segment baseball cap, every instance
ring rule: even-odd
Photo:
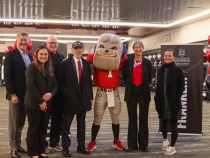
[[[79,41],[77,41],[72,44],[72,48],[79,47],[84,47],[83,43]]]

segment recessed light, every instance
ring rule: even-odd
[[[108,6],[108,4],[102,4],[98,5],[103,7],[105,6]]]
[[[169,7],[164,7],[163,9],[167,10],[171,10],[173,8]]]

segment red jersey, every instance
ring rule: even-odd
[[[95,73],[93,74],[94,84],[99,87],[107,89],[112,89],[118,87],[120,83],[119,74],[125,60],[126,58],[127,60],[127,55],[125,54],[121,59],[120,64],[117,70],[113,70],[111,71],[112,77],[110,78],[108,77],[109,73],[109,71],[107,70],[102,70],[95,68]],[[88,62],[93,63],[93,58],[94,54],[88,54],[88,55],[86,59]]]

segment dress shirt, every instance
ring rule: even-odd
[[[28,55],[28,52],[24,52],[18,48],[19,51],[24,61],[26,67],[27,69],[28,65],[32,62],[31,61]]]
[[[79,75],[78,66],[78,62],[79,60],[74,56],[73,56],[75,63],[77,75],[78,81],[79,83]],[[82,59],[81,57],[80,62],[82,69],[83,69]]]

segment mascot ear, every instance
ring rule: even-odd
[[[127,53],[127,49],[125,44],[123,43],[122,42],[122,46],[123,50],[122,48],[122,53],[121,57],[122,57]]]

